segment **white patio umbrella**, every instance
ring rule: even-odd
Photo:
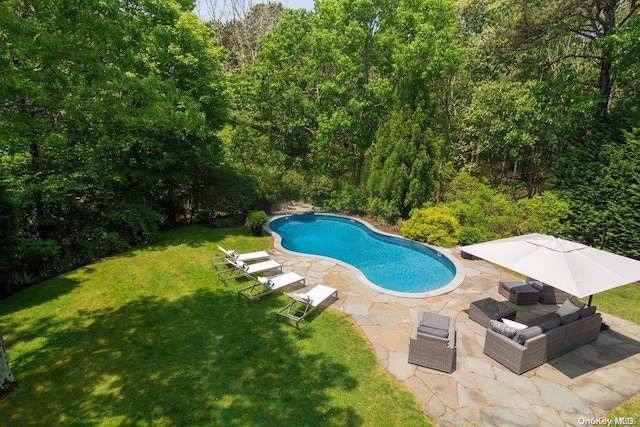
[[[542,234],[535,233],[460,247],[462,251],[542,282],[578,297],[586,297],[619,286],[640,281],[640,261],[629,258],[574,242]]]

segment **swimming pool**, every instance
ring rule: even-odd
[[[419,296],[442,293],[450,290],[452,281],[458,276],[456,266],[451,258],[425,245],[405,239],[375,231],[366,223],[346,217],[321,214],[304,214],[279,217],[269,223],[268,228],[280,238],[280,245],[286,250],[331,258],[340,261],[353,267],[364,276],[366,283],[386,293]]]

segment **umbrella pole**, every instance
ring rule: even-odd
[[[587,306],[590,307],[592,303],[592,301],[593,295],[590,295],[588,301]]]

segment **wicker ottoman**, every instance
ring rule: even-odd
[[[476,301],[471,303],[469,309],[469,318],[474,321],[487,328],[491,328],[490,320],[497,320],[501,318],[507,318],[511,320],[515,320],[517,311],[511,308],[506,304],[495,300],[491,298],[487,298],[482,300]]]
[[[511,302],[518,305],[523,305],[538,304],[539,291],[533,287],[525,284],[524,282],[516,281],[499,281],[499,293],[509,300]]]

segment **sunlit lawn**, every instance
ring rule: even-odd
[[[598,309],[624,319],[640,324],[640,285],[636,284],[631,284],[606,291],[593,296],[592,305],[596,305]]]
[[[0,302],[0,318],[11,366],[21,386],[0,404],[0,424],[13,425],[105,424],[216,425],[354,425],[425,425],[427,421],[412,394],[377,363],[372,349],[347,317],[329,309],[319,313],[301,330],[276,320],[274,312],[288,302],[285,296],[270,296],[250,306],[236,297],[237,286],[224,286],[216,278],[210,262],[217,243],[241,252],[269,248],[269,237],[253,238],[243,229],[211,230],[193,226],[167,232],[159,243],[123,254],[42,283]]]

